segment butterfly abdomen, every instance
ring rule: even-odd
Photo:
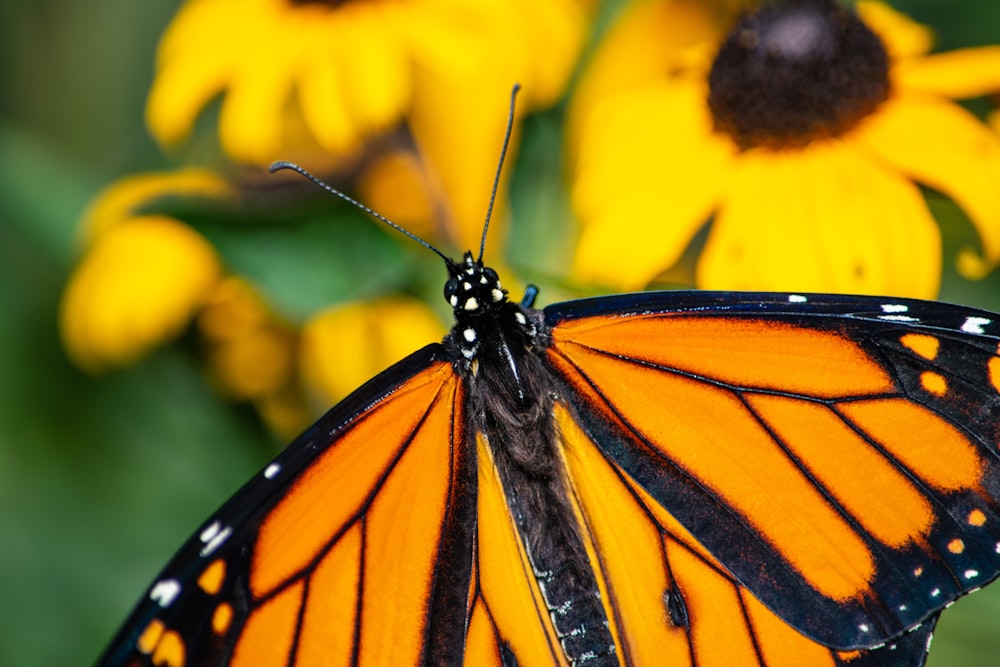
[[[466,367],[469,390],[467,406],[474,432],[486,438],[509,508],[563,654],[574,665],[593,667],[620,664],[599,589],[567,490],[564,467],[560,457],[553,413],[557,390],[540,356],[547,340],[538,312],[506,303],[479,317],[461,317],[452,337],[466,339],[465,328],[473,328],[477,344],[473,362]],[[481,318],[494,320],[489,326],[483,326]]]

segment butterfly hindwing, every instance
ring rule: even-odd
[[[957,597],[993,579],[999,568],[1000,523],[995,505],[996,447],[992,437],[1000,405],[992,373],[997,337],[984,332],[989,313],[936,304],[857,297],[659,293],[560,304],[545,311],[554,337],[547,358],[566,383],[567,397],[582,428],[617,472],[685,528],[718,565],[786,622],[821,643],[846,650],[876,646],[899,637]],[[939,341],[936,354],[916,334]]]

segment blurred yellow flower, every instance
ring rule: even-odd
[[[504,125],[508,95],[515,81],[524,85],[518,112],[553,104],[563,93],[585,38],[587,2],[580,0],[361,0],[350,2],[297,2],[293,0],[187,0],[165,32],[158,51],[157,71],[147,104],[147,124],[162,144],[175,145],[189,134],[200,111],[220,94],[219,134],[223,150],[238,161],[265,164],[277,159],[295,160],[317,168],[341,164],[368,140],[407,121],[418,145],[432,185],[431,197],[446,200],[446,235],[460,247],[471,241],[482,221]]]
[[[983,273],[1000,259],[1000,139],[980,121],[947,99],[1000,91],[1000,49],[991,47],[927,56],[931,41],[928,31],[880,2],[857,2],[858,17],[830,3],[773,5],[749,16],[731,31],[711,63],[705,49],[687,48],[649,80],[587,104],[593,109],[580,123],[572,196],[583,225],[574,269],[581,278],[628,289],[643,287],[678,261],[696,233],[715,216],[694,277],[700,288],[841,291],[935,297],[940,283],[940,234],[915,182],[943,191],[964,209],[980,234],[984,258],[966,251],[962,264]],[[655,30],[634,24],[634,39],[655,40]],[[641,48],[633,41],[622,57]]]
[[[204,198],[216,201],[233,199],[235,192],[221,176],[204,169],[189,168],[167,173],[146,173],[129,176],[107,187],[91,202],[80,223],[85,253],[68,281],[62,300],[60,318],[61,335],[69,356],[81,367],[94,372],[133,361],[152,348],[178,334],[209,295],[221,275],[221,265],[215,249],[201,235],[176,219],[143,211],[154,203],[171,197]]]
[[[224,394],[234,400],[252,402],[272,431],[284,438],[292,438],[312,421],[313,416],[305,405],[296,374],[295,360],[298,343],[298,331],[275,316],[251,284],[238,276],[228,276],[218,284],[198,315],[198,327],[205,347],[209,372]]]
[[[483,68],[493,52],[501,52],[524,73],[527,66],[540,70],[535,79],[544,78],[552,68],[544,58],[525,57],[524,48],[540,49],[529,34],[542,16],[554,12],[541,7],[526,14],[517,12],[532,6],[526,2],[451,0],[409,0],[333,2],[282,0],[187,0],[161,39],[158,55],[157,74],[148,100],[147,121],[154,135],[165,144],[173,144],[187,137],[199,112],[217,95],[224,94],[219,124],[222,147],[237,160],[266,164],[303,145],[303,134],[331,154],[346,154],[358,149],[366,138],[399,123],[413,101],[415,69],[446,74],[467,72],[489,77],[502,73]],[[515,32],[522,35],[517,41],[501,42]],[[515,79],[508,78],[500,89],[509,89]],[[566,56],[555,54],[560,65]],[[501,72],[513,75],[508,66]]]
[[[94,372],[133,361],[148,350],[179,333],[208,296],[221,275],[220,261],[211,245],[193,229],[167,216],[148,215],[134,217],[104,233],[88,251],[70,278],[61,304],[60,321],[64,344],[71,358],[81,367]]]
[[[328,406],[344,397],[375,375],[409,354],[429,343],[441,340],[447,331],[439,318],[420,301],[405,297],[393,297],[370,302],[354,302],[329,308],[317,314],[303,327],[299,361],[301,373],[307,389],[319,405]]]

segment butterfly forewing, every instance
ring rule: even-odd
[[[995,486],[997,456],[992,434],[1000,409],[996,388],[989,379],[997,343],[995,335],[960,329],[972,320],[981,331],[990,318],[980,311],[915,302],[884,302],[862,297],[783,297],[776,295],[638,295],[633,302],[596,300],[562,305],[546,312],[554,328],[549,360],[567,382],[568,402],[576,408],[581,426],[609,460],[682,524],[733,577],[785,621],[822,644],[845,649],[876,646],[901,635],[958,596],[995,577],[1000,566]],[[938,356],[953,348],[962,362],[952,367],[908,337],[917,333],[940,341]],[[937,373],[943,380],[920,379],[923,373]]]

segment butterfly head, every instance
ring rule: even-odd
[[[489,310],[505,302],[507,298],[507,291],[501,286],[498,274],[492,269],[483,265],[481,260],[474,259],[471,253],[467,251],[461,262],[450,262],[448,268],[450,276],[444,288],[445,298],[452,307],[456,315],[469,315]]]

